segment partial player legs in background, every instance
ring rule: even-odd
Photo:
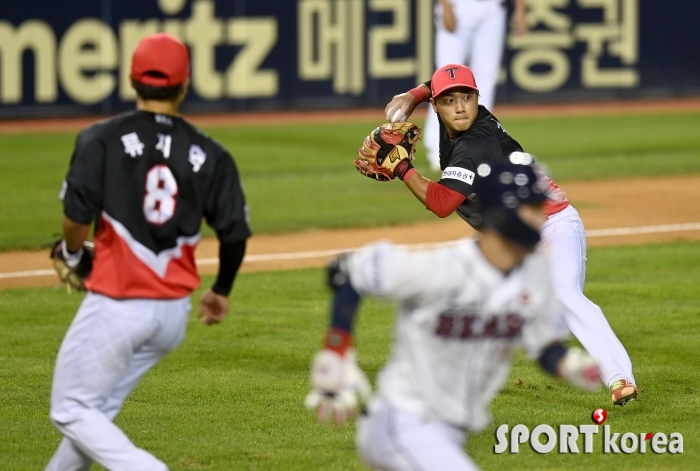
[[[458,28],[453,32],[447,31],[442,22],[441,8],[438,3],[435,12],[435,64],[437,68],[449,63],[466,64],[473,72],[480,91],[479,103],[491,110],[495,97],[495,87],[501,63],[506,27],[506,10],[498,0],[459,0],[453,2]],[[426,119],[423,142],[428,152],[427,156],[432,170],[439,170],[439,126],[436,114],[429,107]]]
[[[432,171],[441,171],[439,157],[439,127],[437,115],[433,111],[430,106],[427,111],[423,143],[426,149],[427,153],[426,157]]]
[[[416,470],[435,471],[449,470],[454,471],[478,471],[478,467],[464,452],[466,437],[465,432],[441,422],[435,421],[428,422],[413,414],[394,409],[381,399],[376,397],[369,405],[368,415],[361,417],[358,423],[356,444],[360,455],[365,463],[377,470],[390,471],[412,471]]]
[[[565,308],[564,318],[570,330],[599,365],[602,380],[611,390],[618,386],[613,384],[619,381],[627,381],[630,385],[622,384],[623,388],[616,393],[625,397],[613,397],[613,403],[622,404],[637,395],[632,372],[632,363],[625,349],[611,328],[600,308],[582,293],[585,277],[586,249],[585,231],[578,212],[570,206],[554,215],[546,222],[542,234],[547,247],[555,290],[558,298]]]
[[[94,460],[109,469],[130,470],[168,470],[167,466],[148,452],[136,447],[112,421],[119,411],[125,399],[147,371],[151,368],[169,351],[179,345],[184,337],[190,305],[189,298],[163,301],[151,300],[133,300],[119,301],[90,293],[86,297],[62,344],[57,360],[51,402],[51,420],[65,436],[47,467],[46,471],[76,471],[89,469]]]
[[[473,71],[479,91],[479,103],[492,112],[495,101],[497,81],[501,66],[506,32],[506,7],[497,1],[487,1],[487,12],[482,20],[478,23],[473,33],[473,39],[468,67]]]

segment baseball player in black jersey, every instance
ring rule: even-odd
[[[88,470],[94,461],[111,470],[168,470],[164,463],[132,443],[113,422],[128,394],[151,367],[183,341],[190,308],[190,294],[200,283],[194,256],[203,218],[215,230],[220,242],[220,268],[215,284],[201,298],[199,315],[207,325],[221,322],[228,310],[228,296],[245,253],[246,241],[250,235],[245,200],[234,161],[223,147],[179,116],[178,110],[189,84],[190,63],[187,47],[174,37],[160,32],[141,41],[132,56],[131,81],[137,93],[137,110],[91,126],[80,133],[61,194],[64,207],[62,255],[69,266],[84,260],[83,244],[94,221],[95,254],[92,270],[84,282],[88,291],[64,339],[57,358],[51,395],[50,419],[65,437],[45,469],[52,471]]]
[[[478,194],[474,189],[475,180],[482,178],[482,167],[511,156],[526,164],[532,161],[532,156],[523,152],[521,145],[510,136],[498,120],[484,107],[479,105],[479,91],[471,70],[461,64],[448,64],[438,69],[430,81],[394,98],[386,107],[387,118],[393,122],[404,122],[419,103],[429,98],[440,125],[440,155],[441,179],[437,182],[424,178],[407,162],[409,168],[398,175],[415,196],[430,210],[441,218],[456,212],[472,226],[478,229],[481,221],[474,217],[474,207]],[[544,208],[548,218],[542,229],[542,239],[548,253],[557,295],[564,306],[563,318],[571,331],[594,358],[600,367],[602,379],[610,390],[612,402],[617,405],[623,405],[637,396],[631,361],[625,349],[610,327],[602,311],[583,294],[586,260],[586,239],[583,224],[578,213],[569,202],[564,193],[547,177],[543,175],[548,187],[548,198]]]

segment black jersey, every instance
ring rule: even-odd
[[[239,242],[250,237],[245,200],[236,166],[228,152],[219,144],[182,118],[143,111],[134,111],[88,127],[79,134],[62,194],[65,216],[79,223],[87,224],[95,220],[96,230],[94,239],[96,251],[93,270],[86,282],[87,289],[116,298],[140,298],[163,299],[186,296],[199,285],[194,256],[194,250],[200,238],[200,229],[203,218],[214,229],[222,242]]]
[[[466,196],[465,202],[457,208],[456,212],[473,227],[477,225],[471,218],[475,210],[473,186],[479,165],[498,161],[514,152],[523,150],[519,143],[508,134],[501,124],[485,107],[480,105],[477,118],[470,128],[454,139],[450,138],[444,125],[438,116],[440,128],[440,165],[443,171],[439,183]]]

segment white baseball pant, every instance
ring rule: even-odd
[[[157,300],[139,299],[117,300],[94,293],[87,293],[62,343],[57,358],[52,389],[50,418],[64,437],[45,471],[87,471],[95,461],[111,471],[168,471],[167,466],[148,452],[135,446],[112,421],[121,408],[125,399],[144,375],[167,353],[177,347],[184,339],[190,306],[189,297],[172,300]]]
[[[495,98],[495,93],[505,40],[507,12],[500,0],[453,0],[452,4],[455,12],[457,26],[454,32],[447,31],[443,24],[441,8],[438,3],[435,12],[436,25],[435,46],[435,60],[437,68],[450,63],[466,64],[473,71],[479,91],[479,102],[491,111]],[[433,168],[439,168],[439,126],[436,114],[429,108],[424,131],[424,144],[428,150],[428,158]]]
[[[570,205],[563,210],[549,217],[542,230],[542,236],[549,259],[555,291],[559,300],[564,306],[564,318],[569,329],[598,364],[603,382],[609,387],[616,380],[624,379],[634,383],[631,360],[624,347],[614,333],[600,308],[583,294],[586,266],[586,244],[585,229],[577,211]]]
[[[479,467],[465,454],[466,435],[464,431],[443,422],[436,421],[428,422],[413,414],[394,408],[380,398],[375,398],[369,403],[367,414],[360,417],[358,423],[356,445],[361,459],[376,470],[389,471],[478,471]]]

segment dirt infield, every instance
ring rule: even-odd
[[[700,176],[626,180],[623,181],[569,182],[564,188],[575,207],[579,210],[589,235],[589,246],[664,242],[674,240],[700,240],[700,199],[697,198],[697,188],[700,187]],[[252,237],[242,272],[322,266],[338,250],[356,247],[377,239],[389,239],[404,244],[445,242],[473,234],[472,230],[456,216],[408,226],[394,226],[385,228],[348,229],[348,230],[317,230],[284,235],[257,235]],[[0,252],[0,288],[51,285],[57,283],[46,252]],[[218,242],[204,239],[197,249],[197,259],[203,262],[199,271],[204,274],[215,273],[217,269]],[[48,275],[2,278],[2,274],[35,270],[46,271]],[[621,231],[621,235],[608,235],[603,229],[638,228],[632,231]],[[663,225],[685,224],[685,227],[663,227]],[[418,204],[407,195],[407,203]],[[624,234],[624,232],[641,232],[640,234]]]

